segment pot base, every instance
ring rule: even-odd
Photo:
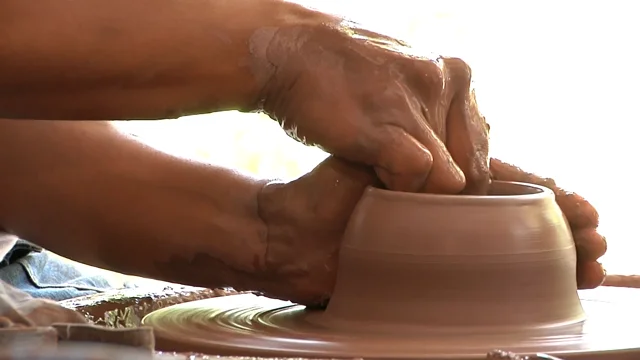
[[[304,307],[286,302],[248,294],[209,299],[181,304],[153,312],[144,319],[143,324],[154,328],[158,350],[169,351],[195,351],[209,354],[233,356],[352,358],[385,359],[484,359],[488,351],[499,349],[521,354],[546,353],[567,359],[590,359],[624,360],[640,358],[640,340],[636,330],[640,322],[640,311],[636,310],[640,299],[640,289],[601,288],[580,292],[583,307],[587,315],[587,320],[544,327],[526,324],[516,328],[470,328],[409,327],[400,325],[378,326],[374,323],[341,323],[326,317],[322,311],[306,311]]]

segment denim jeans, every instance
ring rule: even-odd
[[[36,298],[41,298],[59,301],[81,296],[94,294],[110,290],[114,288],[107,277],[96,273],[86,273],[81,265],[58,257],[27,242],[20,241],[14,248],[0,263],[0,280]]]

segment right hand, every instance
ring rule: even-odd
[[[602,266],[597,260],[607,252],[607,243],[605,237],[598,233],[599,215],[595,208],[585,199],[581,196],[558,187],[553,179],[540,177],[534,174],[525,171],[516,166],[491,158],[490,167],[493,179],[498,180],[530,183],[547,187],[554,192],[556,201],[566,218],[571,229],[576,248],[577,258],[577,285],[579,289],[591,289],[600,286],[605,280],[606,272]]]
[[[306,25],[279,29],[270,41],[265,53],[265,62],[271,66],[273,71],[266,83],[263,95],[263,110],[279,122],[289,135],[308,144],[316,144],[328,152],[342,159],[372,167],[388,190],[455,194],[485,192],[490,182],[488,166],[488,126],[478,111],[474,94],[470,89],[471,73],[469,66],[459,59],[449,58],[428,59],[407,55],[409,49],[404,44],[384,36],[360,29],[331,26]]]

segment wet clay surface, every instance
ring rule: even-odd
[[[238,292],[230,288],[212,289],[199,288],[174,284],[158,284],[157,286],[115,290],[102,293],[75,298],[59,302],[61,306],[77,311],[84,315],[90,323],[111,328],[135,327],[140,326],[142,318],[151,312],[165,307],[191,301],[238,294]]]
[[[138,289],[131,289],[124,291],[110,292],[73,299],[63,302],[68,307],[76,309],[82,313],[88,318],[107,326],[106,330],[128,328],[132,330],[137,330],[129,326],[137,326],[139,319],[151,309],[158,309],[175,304],[218,296],[238,294],[231,289],[204,289],[176,285],[172,286],[167,285],[154,288]],[[83,359],[116,359],[121,355],[126,358],[133,360],[139,358],[149,358],[149,353],[140,353],[140,338],[130,333],[115,333],[111,331],[100,331],[96,340],[95,331],[79,331],[91,325],[73,325],[71,331],[59,328],[66,325],[59,325],[49,328],[28,329],[15,337],[32,348],[35,341],[43,341],[44,345],[57,343],[56,337],[62,337],[66,340],[81,341],[77,350],[69,351],[67,346],[59,352],[59,356],[66,357],[81,353],[88,355]],[[158,351],[153,354],[153,359],[164,360],[208,360],[212,359],[229,360],[266,360],[267,358],[251,357],[222,357],[190,352],[166,352]],[[498,359],[519,360],[524,359],[516,354],[501,352],[493,352],[486,358],[491,359]],[[143,344],[154,344],[154,339],[146,340],[149,328],[136,328],[143,332]],[[105,346],[96,346],[96,342],[128,345],[115,348],[111,345]],[[299,358],[269,358],[273,360],[297,359]],[[44,351],[38,353],[51,355],[51,351]],[[122,334],[126,335],[124,340],[120,338]],[[118,335],[115,339],[111,336],[104,335]],[[131,349],[132,346],[139,349]],[[4,359],[1,354],[0,359]]]
[[[640,320],[633,304],[619,304],[613,299],[599,294],[597,299],[590,299],[588,294],[583,302],[588,318],[584,322],[546,327],[529,326],[518,329],[415,329],[398,332],[398,327],[380,328],[343,329],[325,321],[320,311],[305,311],[304,307],[276,300],[249,295],[241,295],[200,301],[163,309],[145,318],[145,324],[153,326],[156,336],[156,347],[160,350],[186,352],[190,351],[227,356],[304,357],[312,358],[333,357],[343,358],[412,359],[480,359],[491,349],[500,348],[523,354],[548,353],[566,359],[605,359],[612,360],[638,358],[639,352],[634,348],[640,345],[634,329]],[[612,350],[631,349],[613,354]]]
[[[600,359],[619,360],[638,357],[640,344],[633,327],[640,322],[640,314],[631,303],[620,298],[640,298],[635,289],[618,289],[621,293],[593,290],[578,293],[575,274],[576,256],[570,230],[551,192],[545,188],[520,184],[496,183],[489,197],[450,196],[397,193],[371,188],[366,191],[348,225],[340,253],[339,271],[334,294],[325,311],[311,311],[299,305],[249,294],[202,300],[161,309],[145,317],[142,323],[155,329],[157,350],[190,351],[229,356],[306,357],[312,358],[441,359],[482,359],[494,348],[521,354],[548,353],[568,359]]]
[[[340,254],[339,271],[333,296],[326,311],[326,317],[347,327],[371,326],[372,321],[386,328],[394,326],[445,327],[507,327],[525,324],[541,326],[580,321],[584,316],[576,291],[575,269],[576,257],[570,231],[550,191],[541,187],[494,183],[490,196],[451,196],[398,193],[370,188],[356,208],[345,233]],[[382,291],[377,284],[393,284],[393,291]]]

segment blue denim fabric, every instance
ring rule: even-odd
[[[0,280],[36,298],[42,298],[59,301],[81,296],[93,294],[113,289],[107,278],[96,274],[83,274],[82,269],[72,262],[65,261],[55,256],[51,256],[47,251],[34,251],[0,268]]]

